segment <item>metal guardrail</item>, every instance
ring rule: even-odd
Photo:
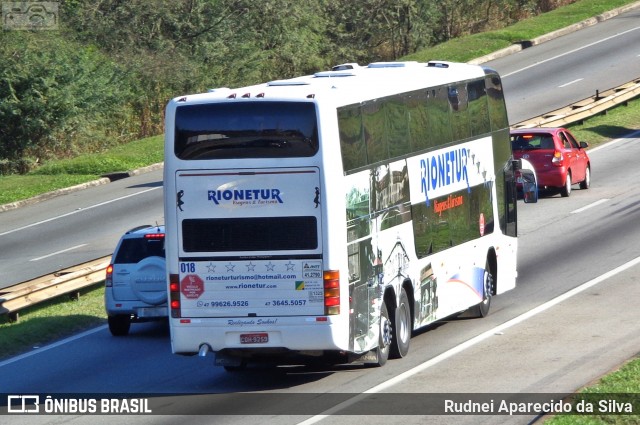
[[[638,78],[615,88],[607,90],[603,92],[596,91],[595,95],[570,105],[534,118],[524,121],[513,126],[513,128],[554,127],[560,127],[570,124],[582,121],[590,117],[603,113],[612,108],[621,104],[626,104],[630,100],[636,97],[640,96],[640,78]]]
[[[102,282],[105,278],[105,269],[109,265],[111,256],[106,256],[89,262],[66,269],[15,285],[0,290],[0,315],[9,314],[9,321],[18,321],[18,312],[27,307],[62,295],[69,294],[76,297],[80,290]]]
[[[110,262],[111,256],[107,256],[64,270],[47,275],[0,290],[0,315],[7,314],[11,320],[18,320],[18,314],[20,310],[46,300],[67,294],[76,294],[81,289],[92,286],[104,281],[106,268]],[[602,113],[611,108],[620,104],[624,104],[634,98],[640,96],[640,78],[630,82],[588,98],[552,112],[516,124],[512,128],[551,127],[560,126],[581,121],[592,116]]]

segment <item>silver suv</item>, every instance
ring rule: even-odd
[[[105,305],[110,332],[115,336],[123,336],[128,334],[132,322],[137,322],[162,319],[168,316],[165,253],[164,247],[165,235],[164,226],[140,226],[125,233],[120,240],[112,256],[111,263],[106,269],[105,290]]]

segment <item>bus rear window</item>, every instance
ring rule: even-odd
[[[315,104],[307,102],[248,102],[216,103],[178,106],[176,110],[174,152],[179,159],[190,160],[235,158],[262,158],[309,157],[316,154],[319,147]]]
[[[182,221],[183,251],[188,252],[224,252],[257,251],[306,250],[314,250],[318,248],[317,223],[316,217],[310,216],[296,216],[294,217],[260,217],[216,219],[187,219]]]

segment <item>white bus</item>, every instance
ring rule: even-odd
[[[412,331],[462,311],[478,317],[488,313],[492,296],[514,288],[517,274],[516,203],[516,172],[535,183],[535,173],[511,157],[509,128],[501,82],[497,72],[485,67],[445,62],[395,62],[365,65],[345,64],[326,72],[237,89],[226,88],[175,98],[167,105],[164,173],[167,269],[170,295],[170,327],[173,353],[186,355],[215,353],[215,363],[229,369],[243,368],[248,362],[274,358],[286,362],[316,359],[382,364],[390,357],[403,357],[408,353]],[[524,201],[538,200],[533,188]]]

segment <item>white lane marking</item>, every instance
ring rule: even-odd
[[[583,80],[583,78],[580,78],[572,81],[559,86],[559,88],[563,88],[575,83],[576,83]]]
[[[502,79],[507,77],[529,69],[547,62],[555,60],[559,58],[576,52],[590,47],[609,40],[636,30],[640,29],[640,27],[636,27],[629,30],[623,32],[603,39],[592,43],[561,54],[536,63],[512,72],[502,75]]]
[[[142,191],[127,195],[107,201],[103,202],[83,208],[64,214],[34,223],[14,229],[1,233],[0,232],[0,236],[2,236],[20,231],[29,228],[42,224],[73,215],[82,212],[99,207],[115,202],[128,198],[149,192],[153,190],[161,189],[163,186],[147,189]]]
[[[577,214],[601,204],[606,202],[610,200],[611,199],[605,198],[604,198],[578,209],[571,211],[571,214]]]
[[[76,245],[76,246],[65,249],[48,254],[40,257],[34,258],[28,261],[34,262],[32,261],[37,261],[50,257],[63,253],[77,249],[85,246],[88,244],[82,244],[80,245]]]
[[[297,425],[310,425],[319,422],[333,414],[338,414],[342,410],[366,398],[367,394],[379,393],[415,375],[461,352],[507,329],[519,324],[580,293],[640,263],[640,256],[639,256],[553,299],[506,322],[460,344],[443,353],[372,388],[327,410],[321,414],[311,417]]]
[[[621,138],[613,140],[604,144],[588,150],[588,153],[591,154],[599,150],[604,149],[623,142],[630,142],[632,138],[636,138],[640,137],[640,131],[637,131],[630,133]]]

